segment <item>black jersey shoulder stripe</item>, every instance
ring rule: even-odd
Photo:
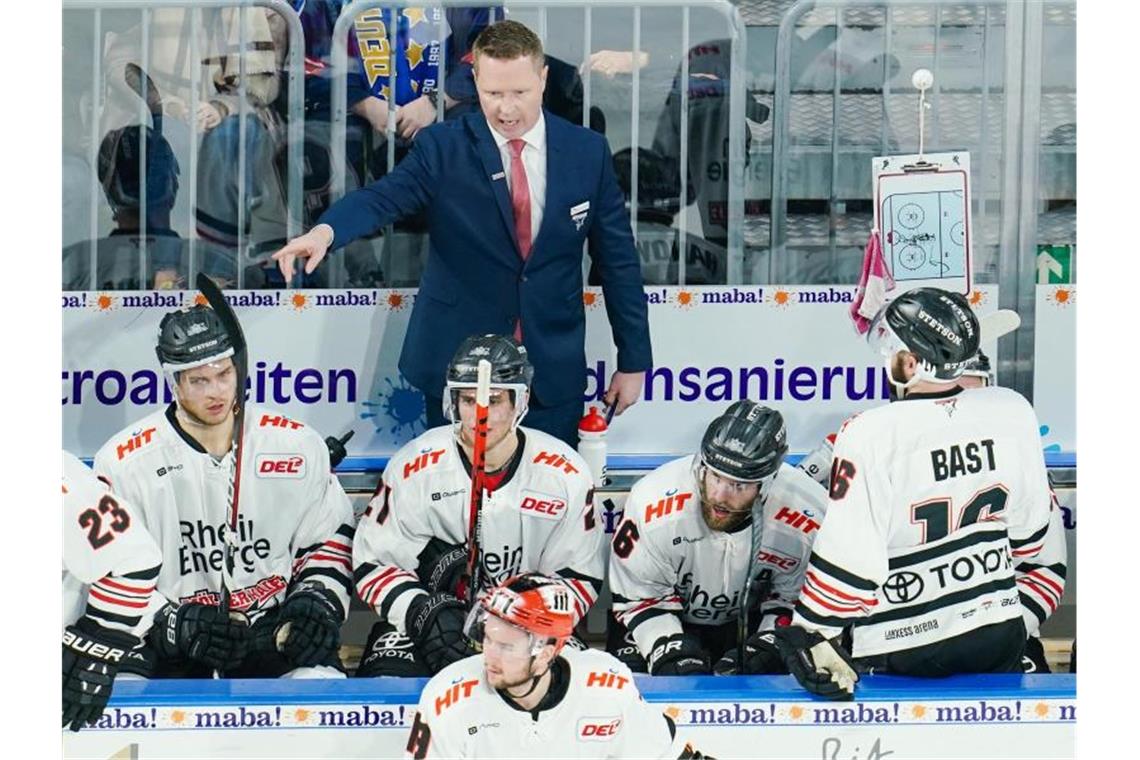
[[[1017,549],[1021,547],[1042,541],[1049,529],[1049,525],[1047,522],[1045,525],[1025,539],[1016,539],[1010,538],[1010,543],[1012,548]]]
[[[161,565],[155,565],[155,566],[141,570],[125,574],[112,574],[112,577],[116,577],[133,580],[147,581],[156,579],[160,575]]]
[[[809,564],[826,575],[851,587],[874,593],[877,588],[877,584],[870,580],[863,578],[843,569],[824,559],[813,550],[810,555]]]
[[[1003,526],[996,529],[976,532],[948,542],[927,548],[911,553],[890,558],[888,565],[890,570],[901,568],[921,563],[932,559],[936,559],[978,544],[990,542],[1005,541],[1007,537],[1007,532]]]
[[[1067,573],[1067,567],[1064,563],[1042,564],[1030,562],[1018,562],[1016,565],[1017,572],[1026,573],[1036,570],[1044,570],[1053,573],[1062,579],[1066,579]]]

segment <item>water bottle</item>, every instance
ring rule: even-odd
[[[596,407],[591,406],[588,414],[581,419],[578,428],[579,440],[578,451],[589,467],[595,487],[605,486],[606,481],[606,471],[607,449],[606,439],[607,423],[605,418]]]

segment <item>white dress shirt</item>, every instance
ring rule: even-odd
[[[544,114],[540,111],[537,123],[521,137],[527,143],[522,152],[522,158],[527,177],[531,202],[531,243],[536,239],[541,226],[545,204],[545,193],[547,181],[546,148],[546,136]],[[501,135],[492,126],[491,131],[500,152],[509,194],[511,187],[511,168],[512,154],[508,138]]]

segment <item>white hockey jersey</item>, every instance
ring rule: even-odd
[[[793,622],[831,637],[853,623],[853,655],[865,656],[916,648],[1022,615],[1013,564],[1038,556],[1048,531],[1050,497],[1036,417],[1026,399],[1010,389],[992,387],[913,398],[869,410],[848,420],[838,434],[831,471],[830,508],[817,537]]]
[[[70,625],[86,614],[102,626],[142,637],[151,628],[154,610],[148,610],[159,573],[162,558],[155,542],[148,532],[136,509],[117,495],[75,456],[64,450],[62,456],[63,470],[62,495],[64,534],[63,561],[63,624]]]
[[[352,510],[349,499],[330,469],[327,445],[316,431],[276,411],[247,403],[239,497],[238,546],[236,550],[231,605],[254,620],[283,601],[292,582],[313,582],[333,592],[346,614],[351,594]],[[218,604],[224,567],[225,532],[230,512],[229,488],[233,451],[218,461],[176,425],[173,403],[165,410],[151,414],[112,437],[96,454],[95,470],[138,509],[147,528],[157,540],[164,560],[157,588],[166,601]]]
[[[407,757],[419,760],[426,758],[678,758],[686,744],[674,734],[661,709],[644,701],[637,689],[631,671],[610,654],[596,650],[574,650],[565,646],[560,656],[569,664],[569,685],[563,698],[554,706],[535,715],[509,705],[502,696],[485,682],[483,656],[475,655],[452,664],[433,677],[423,689],[407,745]]]
[[[603,547],[604,536],[595,513],[591,475],[583,459],[566,444],[540,431],[519,427],[522,450],[495,490],[485,495],[481,520],[481,559],[485,585],[495,585],[520,572],[534,571],[561,577],[570,589],[577,623],[591,607],[600,592],[604,570]],[[403,633],[407,607],[415,596],[425,592],[416,575],[418,556],[432,537],[460,546],[467,543],[470,474],[449,425],[431,429],[404,446],[390,460],[377,491],[359,522],[352,554],[358,595],[381,616]]]
[[[1051,493],[1051,513],[1048,530],[1040,553],[1032,558],[1015,562],[1015,577],[1019,588],[1023,619],[1028,635],[1036,635],[1040,627],[1056,610],[1059,605],[1065,588],[1067,571],[1067,552],[1062,515],[1055,493]],[[826,436],[815,449],[804,457],[796,466],[822,485],[828,488],[836,436],[835,432]]]
[[[784,463],[754,511],[760,518],[755,536],[749,524],[731,533],[710,530],[702,517],[698,484],[693,471],[693,455],[666,463],[636,483],[627,499],[623,521],[615,533],[610,558],[609,582],[614,598],[613,608],[618,620],[630,630],[641,654],[647,659],[657,638],[682,631],[681,622],[716,626],[738,618],[745,582],[751,567],[754,578],[767,569],[772,587],[761,603],[761,613],[791,610],[800,592],[813,541],[827,508],[827,492],[803,472]],[[759,628],[772,628],[776,615],[764,614]]]

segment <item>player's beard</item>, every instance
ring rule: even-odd
[[[701,503],[702,516],[709,528],[718,531],[729,531],[737,527],[745,521],[751,513],[751,508],[737,511],[728,505],[715,502],[702,498]],[[724,510],[719,515],[714,511],[714,507]]]

